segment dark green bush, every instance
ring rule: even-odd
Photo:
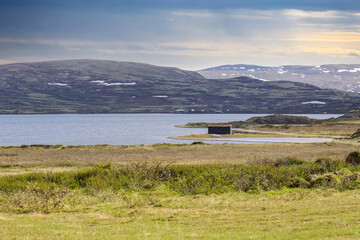
[[[194,142],[193,142],[189,145],[205,145],[207,144],[201,141],[196,141]]]
[[[358,151],[356,151],[351,153],[347,156],[346,160],[346,164],[347,163],[351,164],[356,165],[360,164],[360,152]]]
[[[320,188],[318,187],[325,188],[333,188],[341,184],[342,179],[340,175],[337,175],[333,173],[328,173],[318,176],[311,180],[311,187]]]
[[[295,165],[300,165],[306,163],[305,161],[298,159],[294,157],[284,157],[286,158],[279,159],[276,161],[274,165],[276,166],[280,166]]]
[[[306,188],[310,187],[310,183],[306,180],[303,178],[299,177],[295,177],[291,179],[291,183],[290,187],[297,188]]]

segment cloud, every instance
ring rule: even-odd
[[[349,55],[347,56],[353,57],[360,58],[360,53],[351,52],[347,54]]]
[[[145,0],[105,0],[101,1],[95,0],[79,0],[75,1],[71,0],[53,0],[49,1],[41,0],[34,0],[30,1],[26,0],[18,0],[14,1],[2,1],[0,5],[3,8],[15,8],[38,9],[67,9],[102,10],[122,12],[127,11],[140,11],[143,9],[170,9],[174,10],[179,9],[191,10],[192,9],[205,9],[209,10],[230,9],[238,8],[255,9],[267,10],[280,9],[291,9],[314,10],[347,10],[352,11],[359,10],[360,8],[357,0],[344,0],[340,1],[336,0],[298,0],[294,1],[274,0],[258,0],[254,1],[242,0],[195,0]]]
[[[8,43],[27,44],[39,44],[48,45],[67,46],[96,46],[100,43],[98,42],[92,41],[88,41],[68,40],[61,40],[41,39],[26,39],[6,38],[0,38],[0,43]]]
[[[211,11],[202,10],[200,11],[175,11],[171,12],[172,15],[177,16],[185,17],[200,18],[209,18],[216,17],[216,14],[209,12]]]
[[[329,19],[334,19],[345,18],[337,11],[305,11],[297,9],[290,9],[284,11],[284,15],[294,18],[300,18],[298,19],[305,18],[310,18]]]
[[[12,61],[0,59],[0,65],[11,64],[11,63],[15,63],[16,62]]]
[[[339,43],[360,43],[360,33],[352,32],[348,32],[340,33],[342,32],[331,33],[325,32],[327,33],[323,33],[315,34],[317,33],[307,34],[303,34],[296,36],[298,37],[286,39],[287,40],[291,41],[304,42],[318,42]]]
[[[0,58],[11,60],[25,58],[43,60],[57,58],[95,58],[142,62],[146,60],[150,63],[164,65],[172,64],[181,67],[193,68],[208,67],[204,64],[249,63],[271,65],[320,63],[321,64],[338,61],[353,61],[357,60],[351,53],[359,54],[360,24],[360,14],[349,11],[328,10],[324,11],[313,10],[309,11],[294,8],[288,9],[248,9],[240,8],[228,9],[219,7],[219,9],[207,9],[185,8],[146,10],[115,13],[111,11],[99,11],[93,12],[74,10],[64,12],[60,10],[41,15],[41,9],[36,10],[30,15],[10,16],[0,15]],[[192,67],[191,61],[195,62]]]
[[[143,49],[149,44],[145,42],[137,42],[139,43],[134,42],[112,41],[91,41],[71,40],[67,40],[61,39],[57,40],[45,39],[27,39],[5,38],[0,38],[0,43],[16,44],[35,45],[33,44],[40,45],[49,45],[61,47],[68,50],[73,51],[80,51],[83,49],[91,49],[103,47],[114,48],[119,48],[119,47],[131,50]]]
[[[81,51],[81,48],[70,47],[66,47],[65,49],[71,51]]]
[[[360,49],[352,48],[331,47],[306,46],[300,45],[292,48],[293,53],[294,52],[303,53],[311,53],[318,54],[326,56],[338,57],[341,58],[348,57],[350,53],[352,55],[356,54],[360,54]]]

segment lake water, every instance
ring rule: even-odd
[[[25,144],[52,144],[75,145],[109,144],[114,145],[152,144],[159,143],[191,143],[194,141],[178,140],[170,139],[167,137],[186,135],[198,133],[206,133],[208,129],[180,128],[174,126],[194,122],[223,122],[245,120],[254,116],[263,116],[269,114],[82,114],[61,114],[59,115],[0,115],[0,146],[17,146]],[[323,119],[340,116],[331,114],[310,114],[306,115],[300,115],[319,119]],[[261,143],[266,142],[286,141],[287,138],[278,138],[274,139],[259,139]],[[240,139],[241,143],[256,143],[254,139]],[[304,139],[302,142],[310,140]]]

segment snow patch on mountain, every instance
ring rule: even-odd
[[[310,101],[306,102],[302,102],[301,104],[318,104],[322,105],[326,104],[326,102],[320,101]]]
[[[99,83],[96,85],[112,86],[129,86],[136,85],[136,83],[134,82],[124,83],[120,82],[110,83],[106,83],[105,81],[99,80],[95,80],[97,81],[90,81],[94,83]]]
[[[64,83],[48,83],[48,85],[53,86],[68,86],[68,84]]]

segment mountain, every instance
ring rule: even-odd
[[[0,66],[0,114],[21,113],[173,113],[177,112],[204,113],[324,113],[343,113],[359,107],[360,99],[360,94],[334,90],[324,89],[308,84],[285,81],[271,81],[267,82],[246,77],[242,77],[230,79],[207,79],[195,72],[182,70],[177,68],[161,67],[140,63],[94,60],[66,60],[46,62],[9,64]]]
[[[300,82],[311,84],[323,88],[327,88],[360,93],[360,64],[355,65],[345,64],[337,64],[313,66],[305,66],[291,65],[276,67],[268,67],[252,65],[237,64],[239,65],[226,65],[205,69],[198,71],[203,77],[211,79],[224,79],[242,76],[246,76],[266,80],[278,81],[282,80]]]

